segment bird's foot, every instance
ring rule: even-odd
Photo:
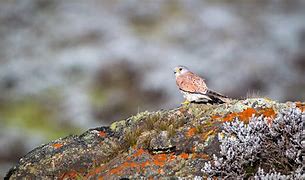
[[[182,105],[189,105],[191,102],[187,100],[185,100],[185,101],[180,104]]]

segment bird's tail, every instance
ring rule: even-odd
[[[225,103],[229,101],[231,99],[226,96],[211,90],[207,90],[206,95],[211,98],[212,103]]]

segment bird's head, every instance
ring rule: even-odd
[[[174,73],[176,77],[183,74],[190,71],[189,70],[187,67],[183,66],[178,66],[174,68]]]

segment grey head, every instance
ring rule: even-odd
[[[190,71],[187,67],[180,65],[174,68],[174,73],[176,77],[185,73],[189,72]]]

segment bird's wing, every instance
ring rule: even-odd
[[[213,91],[209,89],[208,89],[206,93],[207,95],[212,96],[223,98],[228,98],[228,97],[224,95],[217,92]]]
[[[197,75],[191,72],[188,72],[184,74],[179,76],[176,78],[176,82],[180,90],[185,91],[192,93],[199,93],[204,94],[206,93],[208,88],[207,87],[206,82],[205,84],[204,79]]]

